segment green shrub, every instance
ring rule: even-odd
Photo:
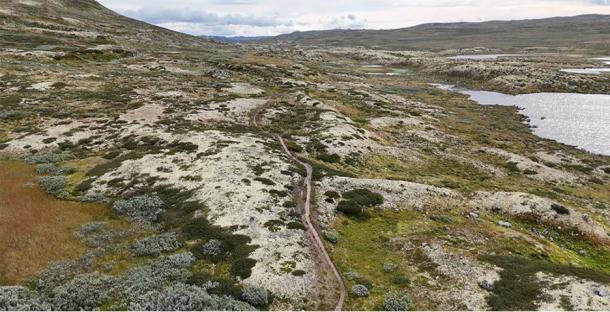
[[[303,270],[299,269],[292,271],[292,275],[297,276],[302,276],[306,274],[307,273]]]
[[[384,200],[382,195],[379,194],[366,189],[357,189],[347,192],[343,193],[344,200],[340,201],[337,206],[337,210],[347,215],[352,216],[361,216],[364,209],[382,204]]]
[[[570,210],[567,208],[558,204],[552,204],[551,207],[551,209],[561,215],[568,215],[570,214]]]
[[[333,244],[337,244],[338,242],[338,235],[336,232],[327,230],[323,232],[324,236],[325,239],[329,242]]]
[[[341,157],[337,154],[329,154],[324,153],[317,155],[317,157],[316,158],[324,162],[331,163],[338,163],[341,161]]]
[[[273,186],[277,184],[271,180],[267,178],[261,177],[257,177],[253,180],[263,183],[264,185]]]
[[[392,276],[390,280],[392,284],[399,286],[406,286],[410,285],[410,280],[406,277],[402,275],[394,275],[396,276]]]
[[[231,265],[230,271],[232,275],[237,276],[235,277],[240,277],[243,279],[250,277],[252,268],[256,265],[256,260],[249,258],[242,258],[234,261]]]

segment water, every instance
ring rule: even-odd
[[[445,90],[450,90],[469,95],[472,100],[482,105],[493,105],[516,106],[521,108],[520,113],[530,118],[530,124],[534,127],[533,132],[538,136],[581,148],[587,151],[610,156],[610,95],[598,94],[552,93],[545,93],[523,94],[514,96],[496,92],[467,90],[448,85],[433,84],[434,86]]]
[[[598,75],[606,72],[610,72],[610,68],[574,68],[570,69],[563,69],[561,70],[562,72],[580,74],[591,74]],[[606,63],[610,64],[610,61]]]
[[[610,57],[602,57],[598,58],[594,58],[593,60],[601,61],[603,63],[607,65],[610,65]]]
[[[507,57],[512,57],[523,56],[520,54],[489,54],[485,55],[461,55],[450,57],[448,57],[448,59],[459,60],[497,60],[498,58]]]

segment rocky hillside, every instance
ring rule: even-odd
[[[542,19],[507,21],[493,21],[477,23],[444,23],[425,24],[408,28],[389,30],[339,30],[298,32],[261,40],[261,42],[287,45],[349,47],[374,47],[393,50],[404,50],[423,49],[436,51],[448,49],[460,49],[476,47],[483,47],[499,49],[507,51],[531,47],[561,48],[565,47],[583,49],[603,55],[610,55],[610,40],[607,35],[610,24],[610,15],[583,15],[571,17],[561,17]]]

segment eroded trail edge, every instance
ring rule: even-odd
[[[318,232],[311,221],[311,215],[310,211],[311,205],[311,201],[312,185],[311,187],[313,169],[309,164],[301,161],[294,156],[288,149],[282,137],[278,135],[276,137],[280,144],[281,144],[284,151],[288,156],[290,158],[302,166],[306,169],[306,176],[304,181],[306,188],[306,194],[303,211],[303,216],[307,229],[328,265],[331,269],[337,280],[339,286],[340,294],[339,299],[335,308],[335,311],[341,311],[346,297],[346,288],[342,278],[336,266],[330,257],[322,241]]]

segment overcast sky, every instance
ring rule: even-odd
[[[567,16],[593,13],[610,14],[610,0],[365,0],[168,0],[98,0],[104,5],[122,14],[167,28],[195,35],[249,36],[274,35],[296,31],[331,29],[341,28],[346,29],[386,29],[406,27],[429,22],[481,21],[499,19],[518,19],[557,16]]]

